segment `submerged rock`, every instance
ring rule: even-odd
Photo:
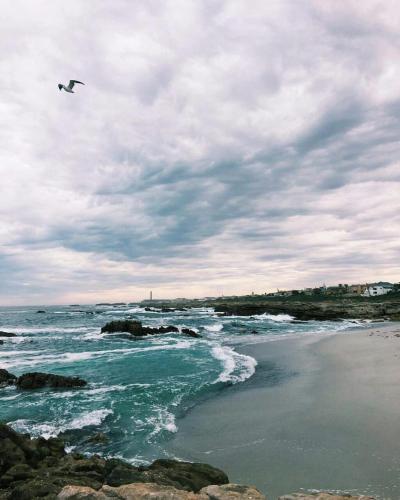
[[[58,388],[63,388],[82,387],[87,385],[86,381],[78,377],[73,377],[37,372],[33,372],[24,374],[17,378],[16,385],[19,389],[36,389],[45,387]]]
[[[44,314],[47,312],[44,310],[39,310],[35,312],[38,314]]]
[[[194,331],[190,329],[186,328],[182,328],[181,333],[187,336],[189,336],[195,338],[201,338],[201,335]]]
[[[18,336],[14,333],[2,331],[0,331],[0,337],[15,337]]]
[[[109,439],[106,434],[105,434],[101,432],[94,434],[95,435],[89,437],[86,441],[86,443],[97,444],[104,444],[109,442]]]
[[[6,386],[13,385],[15,382],[17,378],[17,377],[6,370],[4,369],[0,369],[0,387],[4,387]]]

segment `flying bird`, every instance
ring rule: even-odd
[[[73,88],[76,83],[79,84],[85,85],[84,83],[76,80],[70,80],[68,86],[66,86],[63,84],[58,84],[58,87],[60,91],[63,89],[67,92],[70,93],[74,93]]]

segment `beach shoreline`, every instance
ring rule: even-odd
[[[255,485],[271,499],[289,491],[329,490],[373,495],[381,499],[400,499],[399,471],[400,467],[396,436],[400,434],[400,370],[400,324],[393,322],[332,334],[306,335],[298,339],[287,339],[244,346],[238,352],[254,357],[258,363],[256,373],[246,382],[232,386],[213,399],[205,401],[191,410],[178,424],[179,430],[169,444],[169,451],[178,458],[206,462],[225,470],[232,481]]]

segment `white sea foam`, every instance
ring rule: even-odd
[[[105,337],[104,334],[99,331],[99,329],[95,329],[97,330],[90,331],[84,335],[81,336],[80,339],[85,340],[104,340]]]
[[[4,358],[11,357],[12,357],[20,355],[24,356],[28,354],[36,354],[40,351],[28,350],[8,350],[6,351],[0,351],[0,357],[6,357]]]
[[[212,353],[213,357],[222,362],[223,370],[219,376],[213,383],[224,382],[229,382],[234,383],[243,382],[254,374],[256,369],[257,361],[252,357],[238,353],[228,346],[216,346],[212,348]]]
[[[153,351],[168,350],[186,349],[191,347],[192,341],[188,339],[180,340],[171,343],[171,338],[164,337],[159,343],[153,342],[153,345],[144,347],[134,348],[123,348],[106,350],[75,352],[68,352],[57,354],[43,354],[43,351],[0,351],[1,361],[1,367],[7,369],[26,366],[32,367],[43,364],[59,364],[80,362],[90,359],[94,359],[102,357],[107,357],[110,359],[114,359],[116,355],[128,355]]]
[[[68,327],[46,326],[40,327],[4,327],[4,329],[12,333],[32,334],[37,333],[71,333],[86,332],[92,329],[92,327]]]
[[[2,339],[7,341],[6,342],[6,343],[19,344],[25,342],[32,342],[32,338],[30,337],[18,336],[16,337],[9,337]]]
[[[152,416],[147,419],[147,423],[150,423],[154,428],[150,434],[150,438],[154,437],[163,431],[167,431],[171,433],[176,433],[178,429],[175,422],[175,416],[165,408],[161,407],[155,407],[156,414]]]
[[[289,322],[295,319],[294,317],[288,314],[279,314],[273,315],[275,314],[262,313],[264,314],[254,315],[251,317],[262,320],[266,320],[280,323],[283,322]]]
[[[206,330],[210,332],[216,333],[222,331],[223,327],[223,324],[221,323],[214,323],[216,324],[208,325],[204,326],[205,330]]]
[[[71,421],[68,425],[67,429],[79,429],[84,427],[98,425],[109,415],[114,412],[110,409],[103,409],[101,410],[97,410],[83,414],[76,418]]]
[[[19,393],[11,396],[8,396],[0,397],[0,401],[7,401],[14,400],[20,397],[22,395]]]
[[[47,439],[51,437],[55,437],[59,434],[68,430],[79,429],[90,426],[96,426],[101,424],[107,416],[114,412],[110,409],[102,409],[84,413],[73,419],[62,423],[58,425],[49,422],[38,424],[32,421],[24,419],[17,420],[13,422],[7,423],[10,425],[18,432],[29,433],[35,436],[41,436]]]

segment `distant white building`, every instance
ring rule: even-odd
[[[362,296],[368,297],[384,295],[390,292],[394,289],[394,285],[390,283],[383,282],[379,282],[379,283],[372,284],[368,286],[362,294]]]

